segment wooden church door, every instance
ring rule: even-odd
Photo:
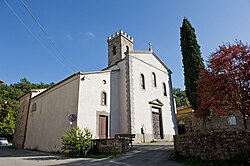
[[[109,117],[100,115],[99,118],[99,139],[106,139],[108,136],[108,118]]]
[[[159,108],[152,108],[152,117],[153,121],[152,119],[153,125],[153,134],[155,139],[162,139],[163,137],[162,126],[161,117],[161,113]]]

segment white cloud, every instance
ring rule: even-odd
[[[96,38],[95,34],[92,32],[87,32],[83,35],[88,39],[91,40],[95,40]]]
[[[63,37],[67,40],[72,40],[73,39],[72,35],[68,34]]]

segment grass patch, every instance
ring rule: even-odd
[[[193,156],[185,156],[181,154],[178,152],[173,152],[170,157],[170,160],[173,160],[181,163],[186,164],[190,166],[249,166],[249,164],[246,158],[240,154],[234,157],[230,160],[220,160],[216,159],[212,160],[201,160],[200,158]]]
[[[122,153],[116,152],[107,152],[105,153],[98,153],[85,156],[84,158],[97,158],[95,159],[104,158],[113,158],[118,156]]]

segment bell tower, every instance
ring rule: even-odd
[[[120,60],[126,57],[126,56],[129,51],[129,50],[133,50],[133,38],[126,33],[121,30],[120,31],[113,34],[109,37],[108,38],[108,66],[110,66],[114,64]]]

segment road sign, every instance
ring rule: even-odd
[[[76,119],[76,115],[75,114],[71,114],[68,116],[68,120],[71,122],[75,121]]]

